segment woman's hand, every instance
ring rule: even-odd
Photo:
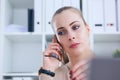
[[[78,62],[75,66],[73,66],[70,72],[70,79],[73,80],[87,80],[87,74],[88,66],[88,62],[86,61],[80,61],[82,62]]]
[[[61,47],[57,42],[56,38],[54,37],[52,41],[52,42],[45,51],[44,53],[43,51],[43,69],[50,70],[50,71],[54,71],[59,67],[59,63],[61,59],[61,54],[59,52],[61,51]],[[50,55],[54,54],[57,55],[59,59],[55,58]]]

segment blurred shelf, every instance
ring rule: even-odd
[[[11,41],[14,42],[41,42],[42,40],[42,33],[37,34],[39,33],[33,33],[28,32],[24,33],[5,33],[5,37]]]
[[[3,75],[4,77],[8,76],[11,77],[15,76],[18,77],[23,76],[21,77],[26,76],[24,77],[31,76],[29,77],[34,76],[38,76],[38,73],[31,73],[27,72],[29,73],[25,72],[26,73],[22,72],[24,73],[20,72],[16,73],[17,72],[13,73],[15,72],[11,73],[4,73]]]
[[[108,32],[101,32],[99,33],[94,33],[94,41],[100,42],[104,42],[102,41],[107,42],[112,42],[110,41],[114,42],[112,41],[116,42],[120,42],[120,32],[112,32],[114,33]]]
[[[54,35],[54,33],[45,32],[45,35]]]
[[[95,32],[92,34],[96,35],[100,35],[104,34],[108,35],[106,34],[111,35],[120,34],[120,32]]]
[[[33,8],[34,6],[33,2],[34,4],[34,0],[9,0],[11,4],[14,8]],[[21,7],[21,5],[22,5],[22,6]]]

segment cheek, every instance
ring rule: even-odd
[[[60,42],[63,48],[66,49],[68,45],[68,43],[67,39],[63,38],[64,39],[60,39]]]
[[[60,41],[62,45],[66,45],[68,41],[65,41],[68,39],[63,38],[65,39],[61,39]]]
[[[80,32],[79,35],[76,36],[79,37],[80,41],[84,42],[88,42],[89,40],[89,36],[87,31],[85,30],[84,30]]]

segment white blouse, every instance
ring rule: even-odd
[[[69,71],[70,73],[68,66],[66,65],[68,64],[64,65],[57,69],[55,73],[55,78],[52,80],[70,80],[70,76]]]

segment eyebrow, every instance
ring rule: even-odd
[[[74,21],[69,24],[70,26],[76,22],[80,22],[78,21]],[[61,27],[56,30],[62,29],[65,27]]]
[[[80,22],[78,21],[74,21],[69,24],[70,26],[76,22]]]
[[[63,29],[65,27],[61,27],[56,30],[58,31],[59,29]]]

